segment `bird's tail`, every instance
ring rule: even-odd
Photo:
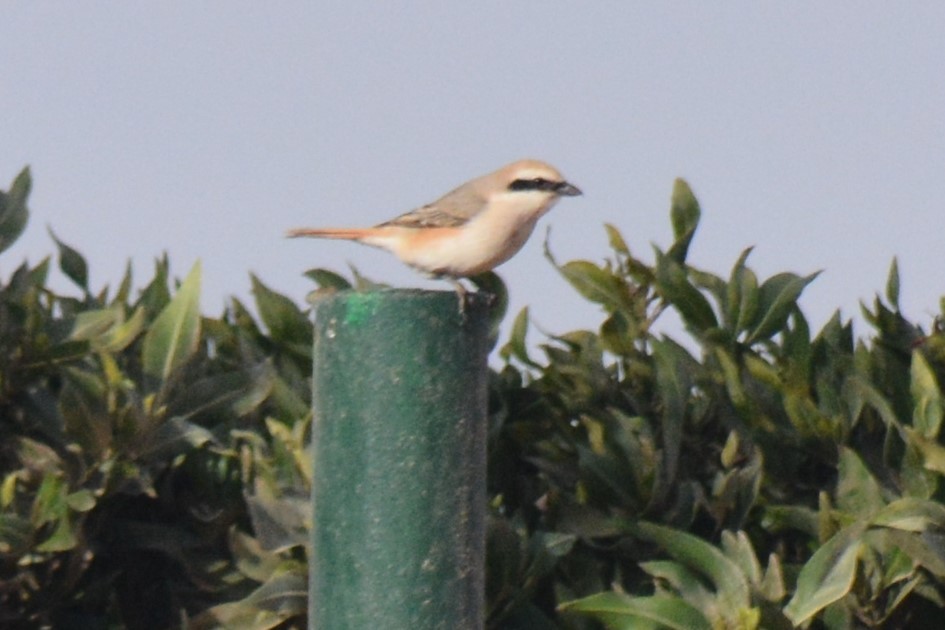
[[[371,235],[372,230],[368,229],[352,228],[298,228],[287,231],[287,237],[291,238],[304,237],[350,240],[359,241]]]

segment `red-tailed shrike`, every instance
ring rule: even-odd
[[[462,302],[465,291],[457,279],[476,275],[493,269],[506,261],[519,251],[531,234],[538,219],[550,210],[560,197],[582,195],[577,187],[567,182],[555,168],[538,160],[521,160],[463,184],[436,201],[370,228],[298,228],[288,232],[288,237],[309,237],[351,240],[390,251],[406,264],[428,274],[450,280],[457,289]]]

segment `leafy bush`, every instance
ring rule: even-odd
[[[945,462],[939,436],[942,420],[943,332],[937,317],[928,333],[904,319],[898,307],[899,274],[894,260],[885,294],[863,313],[876,332],[870,341],[854,341],[851,324],[836,315],[813,337],[796,300],[816,275],[781,273],[761,281],[747,265],[750,249],[741,253],[726,279],[688,264],[687,254],[701,211],[686,183],[676,182],[671,213],[676,241],[649,266],[631,254],[616,228],[607,226],[612,256],[601,265],[576,260],[556,267],[583,297],[600,305],[607,316],[597,332],[579,331],[555,337],[542,346],[547,362],[533,360],[525,342],[528,313],[519,314],[513,336],[500,352],[507,364],[495,378],[491,488],[501,523],[495,544],[520,550],[515,567],[493,567],[507,584],[489,584],[492,593],[509,593],[493,602],[493,614],[514,628],[585,628],[588,616],[611,628],[788,628],[812,623],[818,627],[937,627],[938,622],[924,613],[942,606],[945,514],[939,485]],[[686,346],[651,332],[654,322],[667,307],[677,311],[690,337]],[[551,622],[553,607],[564,614]]]
[[[816,274],[783,273],[759,280],[743,251],[725,278],[694,267],[687,258],[701,211],[686,183],[677,180],[670,209],[675,239],[648,264],[632,253],[615,227],[606,226],[611,253],[603,263],[551,261],[581,297],[601,306],[602,324],[528,344],[529,311],[518,313],[490,382],[488,601],[489,628],[859,628],[938,627],[933,612],[945,604],[945,507],[941,504],[945,451],[941,443],[945,337],[939,317],[924,329],[906,320],[898,308],[899,273],[894,260],[884,294],[863,310],[873,335],[859,340],[838,313],[814,335],[796,302]],[[60,269],[76,286],[75,295],[60,295],[46,286],[51,260],[18,267],[0,291],[0,627],[303,628],[305,620],[311,462],[309,458],[311,327],[305,312],[252,277],[256,316],[236,298],[217,318],[200,315],[198,262],[182,281],[173,281],[166,257],[156,261],[153,277],[134,295],[131,267],[117,288],[92,292],[82,255],[54,236]],[[10,246],[26,226],[30,177],[25,170],[0,197],[0,252]],[[689,337],[682,342],[652,331],[667,309],[677,312]],[[353,285],[333,272],[314,269],[308,274],[326,291]],[[501,295],[505,293],[495,276],[479,280]],[[373,286],[355,273],[354,288]]]
[[[227,609],[211,606],[244,599],[257,627],[272,627],[304,618],[305,591],[281,588],[304,579],[305,504],[300,478],[310,469],[302,445],[307,423],[312,332],[305,316],[288,301],[253,279],[257,308],[270,333],[264,335],[246,307],[236,299],[218,320],[199,316],[200,265],[196,265],[171,294],[168,260],[157,260],[153,280],[133,299],[130,267],[116,291],[90,292],[86,262],[79,253],[57,239],[60,268],[78,286],[81,297],[59,296],[46,286],[49,259],[33,267],[23,264],[0,290],[0,506],[0,625],[7,628],[94,627],[164,628],[179,625],[190,613],[210,609],[190,625],[209,624],[215,615],[226,618]],[[29,175],[25,170],[0,199],[0,244],[9,246],[26,224]],[[274,525],[268,515],[281,514]],[[276,595],[259,595],[265,587]]]

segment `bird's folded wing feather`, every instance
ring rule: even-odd
[[[471,219],[482,211],[486,203],[486,198],[476,190],[467,186],[458,188],[436,201],[380,224],[376,227],[387,226],[394,226],[420,228],[433,227],[457,227],[465,224]]]

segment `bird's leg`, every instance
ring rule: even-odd
[[[456,291],[458,299],[460,315],[465,316],[465,306],[467,295],[467,290],[463,284],[458,279],[447,276],[445,279],[453,286]]]

